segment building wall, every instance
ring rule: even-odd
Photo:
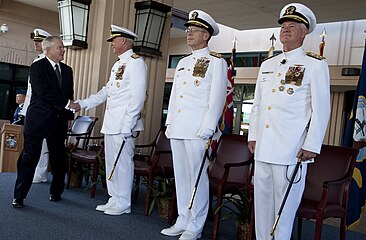
[[[0,35],[0,62],[12,63],[26,66],[30,66],[33,60],[37,55],[36,51],[34,51],[33,43],[30,39],[30,34],[34,28],[41,28],[47,31],[51,34],[59,35],[59,30],[58,13],[34,7],[9,0],[2,0],[0,4],[0,26],[4,23],[9,27],[9,32]]]

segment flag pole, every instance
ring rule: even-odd
[[[273,55],[273,53],[275,49],[274,43],[275,45],[276,38],[274,34],[275,33],[273,33],[269,40],[271,41],[271,46],[268,52],[268,57],[274,56]]]

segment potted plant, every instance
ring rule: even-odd
[[[249,240],[248,236],[250,231],[249,226],[251,218],[251,214],[252,198],[248,195],[248,190],[244,189],[238,189],[237,193],[231,193],[224,196],[224,203],[215,210],[215,215],[219,209],[224,208],[229,211],[225,212],[221,220],[225,220],[233,216],[236,217],[237,237],[238,240]]]
[[[169,208],[172,207],[172,195],[175,188],[175,186],[174,177],[168,177],[165,173],[163,166],[162,168],[162,173],[159,175],[155,177],[154,181],[150,187],[151,187],[153,191],[153,199],[150,206],[149,213],[149,215],[152,211],[155,205],[156,200],[158,200],[158,204],[159,216],[164,219],[168,220],[168,216]]]

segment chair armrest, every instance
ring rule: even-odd
[[[135,145],[135,148],[143,148],[152,147],[156,144],[154,143],[151,143],[147,144],[139,144]]]
[[[252,158],[248,159],[248,160],[236,163],[226,163],[224,166],[225,170],[228,169],[230,169],[232,167],[238,167],[248,165],[253,163],[253,158]]]
[[[172,154],[172,151],[170,150],[156,150],[156,152],[158,155],[163,154]]]
[[[248,160],[237,163],[226,163],[224,166],[225,170],[223,175],[221,184],[224,186],[226,184],[230,171],[231,168],[239,167],[251,164],[254,162],[253,157],[252,157],[248,159]]]
[[[67,133],[67,136],[84,136],[87,134],[85,133]]]
[[[77,138],[76,136],[76,141],[73,148],[70,149],[70,153],[71,152],[78,146],[81,139],[91,140],[92,139],[104,139],[104,136],[90,137],[92,136],[78,136]]]
[[[348,177],[346,176],[343,177],[338,179],[326,181],[323,182],[323,188],[328,188],[329,190],[329,187],[342,184],[343,184],[344,182],[345,184],[348,179]]]

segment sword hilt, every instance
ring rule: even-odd
[[[110,181],[112,180],[112,176],[113,176],[115,170],[115,166],[113,166],[112,170],[109,177],[108,178],[109,182]]]
[[[275,220],[274,224],[270,233],[270,237],[271,235],[273,237],[277,226],[279,221],[279,216],[281,215],[277,215],[276,219]]]

